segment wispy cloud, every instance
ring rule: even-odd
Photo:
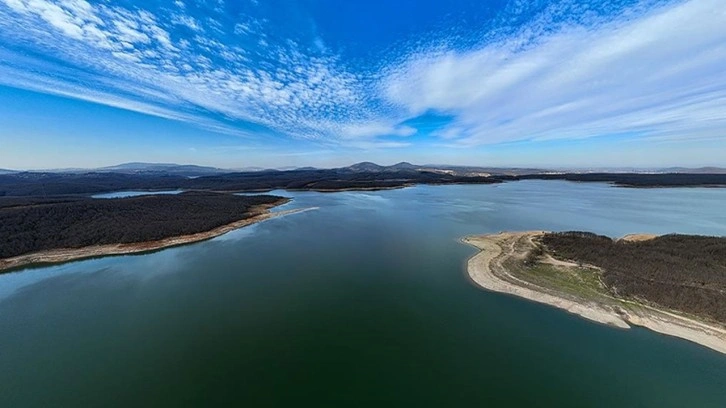
[[[257,124],[275,134],[355,147],[400,147],[412,144],[404,138],[418,131],[403,122],[432,111],[453,117],[453,121],[433,134],[447,144],[465,146],[521,140],[592,137],[629,132],[661,140],[717,137],[726,124],[726,16],[720,0],[648,1],[627,7],[602,1],[595,12],[576,0],[556,2],[526,17],[529,2],[512,2],[502,13],[499,24],[461,40],[463,35],[406,45],[377,54],[374,61],[347,61],[317,33],[305,44],[298,38],[287,38],[272,30],[266,17],[246,15],[230,20],[219,17],[226,7],[223,2],[210,2],[207,14],[190,14],[204,5],[176,1],[167,8],[151,10],[78,0],[0,0],[0,84],[67,96],[187,122],[229,133],[250,134],[240,122]]]
[[[201,20],[180,14],[179,10],[165,14],[102,5],[93,5],[83,0],[46,1],[42,0],[3,0],[0,4],[0,35],[11,43],[30,47],[44,55],[30,61],[37,69],[27,70],[28,57],[12,49],[3,49],[8,58],[0,63],[0,68],[14,75],[5,75],[0,81],[7,85],[61,94],[121,107],[117,99],[126,100],[125,107],[152,114],[174,111],[182,118],[204,117],[205,112],[211,112],[234,121],[241,120],[262,125],[278,132],[301,138],[322,139],[333,137],[341,126],[372,119],[376,116],[365,109],[361,82],[332,55],[308,55],[293,41],[281,41],[260,47],[227,44],[213,34],[206,34]],[[196,34],[173,40],[170,30],[181,24]],[[55,86],[42,87],[47,82],[68,84],[62,92]],[[266,41],[258,35],[258,42]]]
[[[455,139],[458,144],[471,145],[529,139],[584,138],[622,132],[638,132],[649,137],[676,135],[681,138],[700,137],[704,134],[722,135],[726,121],[726,14],[719,0],[694,0],[656,7],[651,11],[641,8],[637,14],[627,12],[579,21],[568,21],[552,30],[551,16],[559,10],[550,9],[536,21],[513,35],[490,42],[478,48],[461,52],[453,49],[413,55],[384,80],[383,91],[391,101],[414,115],[433,110],[453,114],[456,119],[439,133],[444,139]]]

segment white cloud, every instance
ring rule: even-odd
[[[499,32],[483,37],[479,46],[460,49],[454,40],[443,41],[451,47],[419,43],[413,48],[402,47],[366,66],[349,66],[317,36],[306,42],[267,36],[268,20],[250,17],[227,26],[212,18],[192,18],[180,1],[173,10],[152,12],[78,0],[0,0],[0,41],[31,48],[40,58],[0,47],[0,84],[59,94],[189,122],[232,133],[239,132],[229,121],[250,121],[289,136],[365,148],[409,146],[410,142],[375,139],[382,136],[406,137],[417,132],[402,122],[432,110],[454,116],[450,125],[433,133],[449,143],[465,146],[528,139],[583,138],[631,131],[664,141],[682,138],[714,138],[726,123],[726,15],[719,0],[693,0],[652,8],[643,6],[612,16],[562,20],[564,3],[556,3],[515,33]],[[169,33],[179,24],[193,31],[183,38]],[[510,6],[508,13],[517,14],[524,4]],[[312,56],[301,44],[313,44]],[[210,120],[209,111],[222,119]],[[214,9],[224,4],[213,2]]]
[[[368,122],[366,123],[353,124],[341,126],[340,135],[344,138],[348,139],[371,138],[379,136],[396,136],[403,137],[410,136],[416,133],[417,129],[404,125],[397,125],[394,123]]]
[[[469,145],[527,139],[581,138],[623,132],[638,132],[652,136],[676,132],[686,139],[689,134],[710,130],[711,134],[721,134],[726,122],[726,16],[720,0],[694,0],[668,6],[635,18],[600,21],[591,26],[565,25],[553,32],[546,26],[529,26],[518,35],[465,52],[450,51],[415,55],[391,73],[381,87],[390,101],[413,115],[432,110],[453,114],[456,118],[449,128],[439,132],[441,136]]]
[[[321,37],[317,36],[313,41],[313,45],[317,48],[318,51],[323,53],[327,52],[327,48],[325,44],[325,43]]]
[[[238,35],[241,35],[248,34],[252,32],[250,25],[246,23],[237,23],[234,27],[234,33]]]
[[[72,38],[79,39],[84,38],[84,30],[83,26],[88,23],[92,25],[99,22],[99,20],[92,11],[90,4],[82,0],[68,0],[57,3],[29,0],[2,0],[6,5],[17,12],[27,15],[36,15],[56,29],[65,35]]]
[[[233,120],[244,120],[259,123],[280,132],[299,137],[317,139],[336,136],[337,128],[355,116],[360,107],[355,76],[340,69],[332,58],[310,57],[299,50],[294,42],[268,45],[264,58],[274,58],[274,68],[262,68],[245,56],[246,51],[236,46],[229,47],[211,36],[202,34],[204,30],[198,20],[176,12],[166,17],[166,24],[181,24],[199,31],[195,36],[173,43],[162,18],[146,12],[100,6],[92,7],[83,1],[61,13],[79,29],[68,34],[72,29],[51,28],[38,23],[38,18],[45,20],[45,10],[58,8],[53,2],[36,0],[17,4],[1,1],[12,6],[14,13],[0,7],[0,36],[15,42],[31,40],[48,55],[73,63],[74,68],[60,67],[40,58],[31,61],[37,68],[26,75],[5,76],[0,82],[17,87],[39,89],[32,85],[34,75],[41,79],[56,72],[65,77],[84,77],[85,87],[77,84],[63,93],[88,100],[99,91],[130,100],[130,105],[145,108],[157,104],[167,109],[187,112],[179,117],[189,118],[188,113],[201,110],[215,112]],[[27,59],[15,54],[6,58],[6,70],[26,70]],[[221,66],[212,62],[218,57],[230,62]],[[46,92],[58,93],[56,89],[49,87]],[[149,109],[149,113],[158,114],[157,110]],[[81,70],[97,73],[89,75]]]
[[[357,149],[366,150],[387,149],[400,148],[404,148],[409,147],[413,144],[406,142],[385,141],[369,140],[354,140],[347,143],[346,142],[346,146]]]
[[[188,28],[194,31],[204,31],[200,25],[197,20],[190,16],[182,14],[175,14],[172,19],[172,21],[174,24],[186,26]]]

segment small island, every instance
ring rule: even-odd
[[[133,197],[108,199],[95,199],[86,197],[16,198],[7,198],[0,202],[0,245],[0,273],[30,265],[55,263],[99,256],[146,252],[208,239],[260,221],[300,210],[269,212],[271,208],[288,202],[289,198],[267,195],[240,196],[231,194],[192,191],[174,195],[145,195]]]
[[[468,273],[473,282],[487,290],[513,295],[559,308],[593,321],[627,329],[632,325],[645,327],[657,332],[686,339],[726,354],[726,238],[683,235],[663,235],[634,234],[616,239],[585,232],[571,232],[555,233],[540,231],[504,232],[496,234],[466,237],[462,241],[481,250],[467,261]]]

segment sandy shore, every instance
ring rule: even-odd
[[[100,245],[77,248],[69,248],[48,250],[4,259],[0,259],[0,272],[10,269],[14,269],[30,265],[59,263],[93,257],[139,253],[153,251],[161,249],[210,239],[240,228],[272,218],[310,210],[315,208],[294,209],[285,211],[272,212],[268,211],[277,205],[264,205],[256,208],[251,217],[233,222],[207,231],[186,235],[166,238],[161,240],[133,243]]]
[[[630,234],[626,235],[619,239],[620,240],[622,241],[637,242],[650,240],[655,238],[659,235],[638,233],[639,234]]]
[[[543,288],[511,274],[502,264],[513,257],[521,258],[526,254],[515,248],[520,247],[543,233],[541,230],[528,232],[506,232],[488,235],[466,237],[462,241],[479,249],[478,253],[468,260],[467,267],[470,278],[479,286],[487,290],[514,295],[559,308],[593,321],[625,329],[632,325],[641,326],[660,333],[685,339],[702,345],[726,354],[726,329],[718,325],[701,322],[675,313],[603,294],[600,301],[593,301],[558,292],[556,288]],[[562,261],[548,262],[563,267],[572,266]],[[638,236],[641,240],[646,237]]]

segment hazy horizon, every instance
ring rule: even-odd
[[[389,165],[400,161],[498,167],[582,168],[605,167],[726,167],[726,112],[723,108],[726,97],[726,24],[720,0],[556,0],[544,2],[505,1],[337,2],[332,0],[287,2],[255,0],[243,3],[220,0],[160,2],[116,1],[0,0],[0,167],[19,170],[78,167],[93,168],[128,162],[169,162],[229,168],[302,166],[339,167],[366,160]]]
[[[347,163],[337,166],[288,165],[272,166],[251,166],[229,167],[190,163],[156,162],[127,162],[91,167],[77,167],[13,168],[0,168],[0,170],[40,172],[45,171],[64,171],[105,169],[128,165],[132,165],[191,166],[215,168],[222,170],[238,170],[275,169],[280,170],[305,168],[328,169],[343,168],[362,163],[371,163],[382,166],[392,166],[397,164],[406,163],[418,166],[462,167],[504,169],[524,169],[528,168],[544,170],[559,171],[615,170],[630,171],[654,171],[675,168],[696,170],[706,168],[712,168],[726,171],[726,166],[643,166],[571,166],[493,166],[474,164],[428,163],[414,163],[404,160],[396,162],[379,162],[371,160],[364,160],[356,163]]]

